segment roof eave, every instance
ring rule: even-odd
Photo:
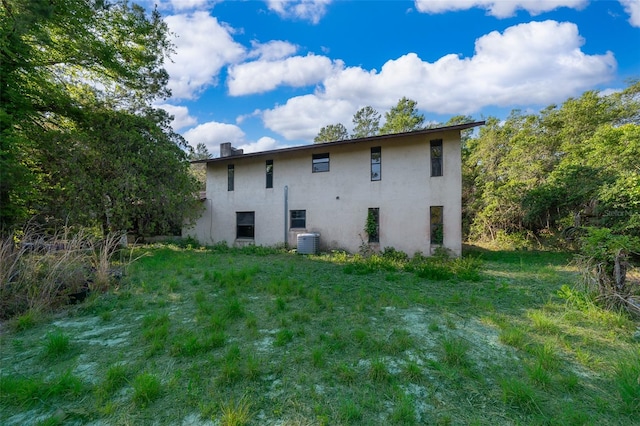
[[[458,124],[456,125],[425,129],[401,133],[379,135],[362,138],[342,140],[340,141],[327,142],[319,144],[310,144],[265,151],[207,159],[190,161],[193,164],[209,163],[216,162],[225,161],[230,159],[247,158],[278,154],[282,153],[309,150],[323,146],[335,146],[353,144],[393,138],[399,138],[424,134],[436,133],[445,131],[464,130],[484,125],[486,121],[477,121],[477,122]]]

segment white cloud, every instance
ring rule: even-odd
[[[214,121],[201,124],[183,133],[183,137],[195,148],[199,143],[204,143],[210,152],[215,156],[219,155],[219,144],[227,142],[231,142],[235,148],[239,145],[245,143],[245,134],[238,126],[230,124],[217,122],[212,122]]]
[[[189,10],[201,8],[207,6],[210,1],[208,0],[169,0],[174,10]]]
[[[479,8],[486,9],[489,15],[499,18],[506,18],[512,16],[520,9],[525,10],[532,15],[536,15],[563,7],[578,9],[584,8],[589,2],[588,0],[415,0],[416,9],[420,12],[436,14],[451,11],[467,10],[473,8]]]
[[[207,147],[208,151],[215,157],[219,156],[221,143],[230,142],[234,148],[243,149],[245,153],[265,151],[285,147],[270,137],[262,137],[256,141],[247,141],[245,133],[236,125],[211,121],[197,126],[183,133],[183,137],[195,148],[200,143],[204,143]]]
[[[281,17],[285,19],[296,19],[308,21],[317,24],[321,18],[325,15],[327,7],[333,0],[266,0],[269,9],[275,12]]]
[[[452,54],[444,56],[433,63],[423,61],[413,52],[385,63],[380,71],[351,67],[344,69],[334,69],[334,73],[324,80],[322,88],[314,94],[292,98],[285,104],[263,112],[264,123],[270,129],[290,139],[312,140],[322,126],[339,122],[349,126],[353,115],[361,106],[370,105],[382,113],[395,105],[401,97],[406,96],[416,101],[420,110],[443,114],[471,114],[487,106],[512,107],[519,105],[546,105],[559,102],[609,80],[614,76],[617,64],[611,51],[601,55],[588,55],[581,51],[584,40],[579,34],[576,24],[545,21],[517,25],[506,29],[503,33],[494,31],[476,40],[474,57],[465,58]]]
[[[263,112],[263,119],[266,127],[282,135],[288,140],[312,140],[322,127],[328,124],[344,123],[345,117],[351,117],[355,111],[351,101],[344,99],[332,99],[324,98],[314,95],[306,95],[289,99],[286,104]]]
[[[276,149],[282,147],[276,140],[270,137],[261,137],[257,142],[253,142],[241,144],[237,148],[243,149],[243,153],[248,153],[261,152]]]
[[[629,23],[634,27],[640,27],[640,0],[619,0],[621,4],[624,8],[625,12],[629,14],[630,18],[629,19]]]
[[[220,24],[217,20],[206,12],[196,12],[192,14],[171,15],[165,18],[171,32],[177,34],[173,40],[176,46],[176,52],[172,57],[172,61],[167,61],[165,67],[170,77],[168,86],[172,91],[172,97],[178,99],[193,99],[208,86],[216,85],[221,68],[230,63],[235,62],[245,55],[245,50],[243,46],[233,41],[230,29]]]
[[[271,60],[277,60],[285,58],[294,54],[298,51],[298,46],[289,42],[277,40],[274,40],[267,43],[252,42],[252,50],[248,55],[248,57],[255,58],[259,58],[266,61]]]
[[[237,96],[265,92],[284,85],[295,87],[314,85],[330,75],[334,70],[334,65],[331,60],[324,56],[310,54],[306,56],[297,56],[275,61],[267,61],[259,60],[229,67],[229,73],[227,82],[230,95]],[[341,67],[341,63],[337,63],[335,66]]]
[[[174,131],[178,131],[184,128],[195,125],[197,123],[197,119],[189,114],[188,108],[183,106],[179,106],[168,104],[160,104],[155,107],[163,109],[173,116],[172,125]]]

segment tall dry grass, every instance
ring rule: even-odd
[[[118,249],[122,234],[111,234],[102,239],[84,230],[75,231],[67,228],[54,233],[46,233],[35,227],[29,227],[17,234],[3,237],[0,241],[0,318],[4,319],[16,316],[28,311],[46,311],[68,303],[76,295],[85,295],[91,290],[105,291],[112,283],[111,262]]]

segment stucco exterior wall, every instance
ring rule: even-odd
[[[356,253],[367,237],[363,230],[369,208],[380,208],[379,248],[392,247],[412,255],[418,251],[428,256],[432,251],[430,243],[430,206],[444,206],[444,245],[458,256],[461,252],[461,160],[459,131],[444,132],[367,141],[343,145],[320,144],[306,150],[268,153],[253,157],[235,157],[217,160],[207,164],[207,189],[204,213],[193,228],[183,230],[183,235],[195,236],[201,243],[212,244],[224,241],[231,245],[243,244],[248,242],[236,239],[236,212],[255,211],[255,234],[253,244],[271,246],[287,242],[290,247],[296,247],[298,232],[316,232],[320,234],[320,246],[322,250],[341,249]],[[443,139],[443,176],[431,177],[430,140]],[[371,181],[371,147],[381,146],[381,181]],[[312,154],[330,153],[330,168],[328,172],[312,173]],[[290,210],[306,210],[306,229],[289,229],[289,214]],[[266,188],[265,160],[273,160],[273,188]],[[234,191],[227,191],[227,166],[234,164]],[[285,213],[285,186],[287,190],[287,210]]]

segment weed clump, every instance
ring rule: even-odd
[[[142,406],[146,406],[151,402],[155,400],[161,395],[162,387],[159,378],[152,374],[148,373],[143,373],[136,376],[133,381],[133,401]]]
[[[0,319],[16,318],[29,311],[40,312],[48,311],[69,304],[82,302],[91,291],[105,291],[121,276],[121,272],[115,274],[113,266],[115,254],[120,250],[121,234],[110,234],[101,239],[85,230],[75,231],[67,227],[58,232],[50,233],[31,227],[12,235],[6,236],[0,239]]]

